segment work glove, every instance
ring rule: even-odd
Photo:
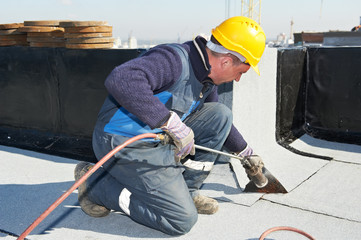
[[[253,149],[247,145],[245,149],[238,154],[238,156],[244,158],[243,167],[245,168],[249,178],[255,175],[260,171],[262,172],[262,169],[264,165],[262,159],[257,155],[253,155]]]
[[[259,188],[261,188],[267,185],[268,181],[266,177],[264,176],[263,171],[264,164],[262,159],[259,155],[254,155],[253,150],[248,144],[245,149],[239,153],[237,155],[244,158],[243,165],[247,174],[248,178]]]
[[[239,153],[238,154],[239,157],[244,157],[253,155],[253,149],[247,144],[246,148],[242,151]]]
[[[253,155],[251,156],[247,156],[245,160],[245,164],[244,166],[246,170],[247,174],[251,175],[252,176],[256,174],[257,174],[258,171],[262,171],[262,169],[264,165],[263,161],[261,157],[257,155]]]
[[[169,119],[168,120],[166,125],[161,127],[161,129],[167,133],[172,139],[173,140],[176,147],[177,147],[175,151],[175,160],[178,162],[189,154],[194,156],[195,152],[194,139],[194,134],[191,128],[190,128],[184,124],[176,113],[171,111],[171,115]]]
[[[263,175],[263,170],[264,164],[261,157],[257,155],[249,155],[251,156],[247,156],[244,162],[244,167],[248,177],[255,185],[259,188],[265,187],[268,183],[268,181],[264,174]]]

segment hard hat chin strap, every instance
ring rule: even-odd
[[[237,52],[229,50],[225,48],[221,45],[216,44],[210,41],[208,41],[206,45],[209,49],[215,52],[223,54],[227,54],[228,53],[234,55],[239,58],[241,62],[245,62],[246,60],[246,58],[242,56],[242,55]]]

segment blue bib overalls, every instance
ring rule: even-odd
[[[164,145],[155,141],[139,141],[129,145],[117,153],[87,180],[89,198],[94,202],[113,210],[122,211],[128,215],[135,221],[171,235],[179,235],[188,232],[197,220],[197,213],[192,198],[198,194],[198,190],[209,173],[217,156],[208,152],[197,151],[195,156],[188,156],[184,164],[174,162],[174,145]],[[221,149],[228,135],[232,125],[232,113],[225,105],[218,103],[204,103],[204,99],[208,96],[214,86],[208,83],[202,84],[196,79],[186,51],[178,45],[169,45],[177,51],[182,60],[183,71],[178,81],[171,88],[157,96],[163,101],[167,108],[177,113],[181,118],[194,132],[196,144],[219,150]],[[131,137],[146,132],[159,132],[159,129],[152,130],[133,115],[114,103],[114,110],[108,120],[104,123],[104,118],[96,124],[93,136],[93,146],[96,157],[100,159],[110,151]],[[109,97],[104,104],[113,104]]]

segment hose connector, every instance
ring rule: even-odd
[[[157,137],[153,139],[158,140],[164,145],[169,144],[173,141],[172,140],[167,134],[157,134]]]

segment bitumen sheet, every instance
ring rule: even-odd
[[[202,194],[216,198],[221,206],[215,215],[199,215],[198,221],[188,234],[177,237],[172,237],[134,222],[128,217],[117,211],[104,218],[92,218],[83,213],[78,204],[76,190],[66,199],[28,235],[28,239],[40,240],[45,239],[165,239],[242,239],[253,240],[258,239],[263,232],[272,227],[281,226],[289,226],[303,230],[317,239],[361,239],[361,217],[359,209],[361,180],[360,146],[315,140],[308,136],[304,136],[296,141],[293,147],[321,155],[331,156],[332,160],[326,160],[298,155],[277,144],[275,140],[276,80],[276,49],[266,49],[264,57],[260,63],[261,77],[251,72],[243,76],[241,82],[234,85],[233,100],[234,122],[257,154],[263,158],[266,167],[288,190],[288,194],[263,194],[243,193],[244,184],[248,180],[238,172],[242,179],[238,179],[227,163],[217,163],[202,188]],[[62,194],[74,184],[73,171],[78,161],[4,146],[0,146],[0,238],[7,240],[15,239]],[[267,239],[306,239],[304,236],[288,231],[270,233]]]

